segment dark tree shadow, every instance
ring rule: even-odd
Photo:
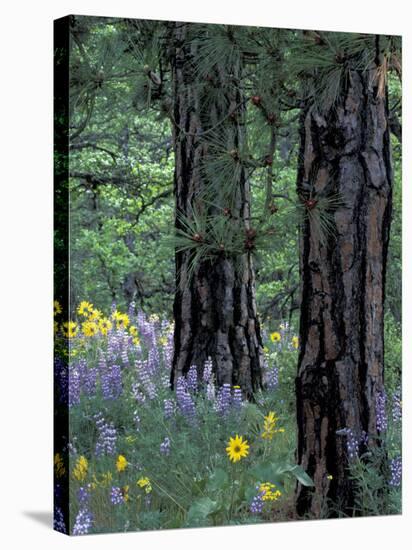
[[[53,515],[51,511],[25,511],[24,510],[23,515],[49,528],[52,528],[53,524]]]

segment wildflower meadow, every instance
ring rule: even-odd
[[[89,302],[80,302],[75,320],[65,321],[60,303],[54,302],[56,341],[61,343],[62,357],[56,357],[55,368],[58,406],[68,406],[70,416],[68,452],[57,452],[54,457],[56,502],[59,503],[59,480],[67,474],[70,478],[70,531],[75,535],[103,532],[253,523],[294,520],[293,496],[296,483],[312,487],[312,480],[295,461],[295,422],[287,375],[299,351],[298,338],[286,322],[276,331],[265,333],[265,389],[258,393],[253,401],[244,401],[240,388],[226,384],[217,388],[214,377],[212,361],[207,362],[200,378],[196,365],[191,366],[187,376],[179,378],[174,392],[170,387],[170,367],[173,351],[173,323],[156,315],[147,316],[131,305],[127,314],[114,308],[105,316]],[[371,477],[370,468],[365,468],[358,456],[358,442],[351,432],[339,434],[345,440],[353,474],[362,480],[359,506],[371,513],[382,513],[387,507],[394,512],[399,504],[401,468],[400,449],[401,398],[396,392],[389,407],[385,396],[381,396],[379,421],[391,448],[390,471],[378,473],[381,456],[371,457],[377,462],[375,474]],[[55,511],[55,528],[64,532],[66,528],[58,504]],[[67,343],[70,362],[64,357]]]

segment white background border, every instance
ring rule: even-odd
[[[51,531],[47,524],[51,512],[52,476],[52,223],[52,19],[72,13],[80,14],[213,22],[284,27],[402,34],[404,49],[404,246],[404,400],[406,425],[410,399],[411,295],[409,282],[412,276],[408,248],[411,235],[411,167],[410,132],[405,121],[410,121],[410,69],[411,15],[408,9],[409,0],[375,1],[347,0],[340,2],[313,0],[241,0],[168,1],[152,0],[144,3],[124,0],[43,1],[27,2],[12,0],[2,6],[1,44],[0,123],[1,152],[0,177],[0,240],[1,244],[0,293],[0,461],[0,540],[3,548],[81,548],[155,548],[163,546],[184,548],[269,548],[342,549],[407,547],[408,524],[412,521],[410,498],[410,436],[404,428],[404,515],[398,517],[275,524],[261,526],[182,530],[68,538]]]

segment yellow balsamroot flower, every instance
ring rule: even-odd
[[[133,338],[133,344],[136,346],[140,346],[140,340],[137,336],[136,338]]]
[[[292,342],[292,346],[296,349],[298,349],[299,345],[299,340],[298,336],[293,336],[291,342]]]
[[[262,434],[262,438],[267,439],[272,439],[275,433],[283,433],[285,428],[276,428],[276,426],[278,419],[273,411],[270,411],[267,416],[264,417],[264,430]]]
[[[137,486],[143,489],[144,489],[147,494],[151,492],[152,491],[152,487],[150,481],[148,477],[141,477],[137,482]]]
[[[89,316],[89,320],[93,321],[97,321],[98,320],[102,317],[102,313],[101,311],[97,309],[93,309],[90,315]]]
[[[68,338],[73,338],[77,335],[78,329],[77,324],[73,321],[63,322],[62,327],[63,335]]]
[[[94,322],[89,320],[82,323],[82,330],[83,334],[87,337],[91,337],[96,335],[98,332],[98,325]]]
[[[281,340],[281,335],[280,333],[275,331],[276,332],[274,332],[270,334],[270,338],[273,343],[278,342]]]
[[[58,315],[62,313],[62,308],[60,304],[57,300],[54,300],[53,304],[54,310],[54,316]]]
[[[127,328],[130,323],[130,321],[128,315],[124,313],[119,312],[116,310],[112,315],[112,319],[115,321],[117,330],[118,329],[123,329]]]
[[[129,328],[129,332],[131,336],[136,337],[138,336],[138,330],[136,326],[132,325]]]
[[[58,453],[56,453],[54,457],[54,465],[56,477],[59,478],[63,477],[65,475],[66,471],[63,460],[62,456]]]
[[[235,438],[230,437],[226,451],[228,456],[231,461],[236,462],[247,456],[249,452],[249,446],[247,440],[243,440],[243,436],[236,435]]]
[[[81,315],[88,317],[93,313],[93,304],[90,304],[92,303],[86,301],[82,301],[78,307],[77,310],[78,314]]]
[[[264,482],[266,483],[261,483],[259,486],[259,493],[262,493],[262,500],[265,501],[276,501],[282,495],[281,491],[278,490],[274,484],[269,482]]]
[[[116,462],[116,468],[118,472],[121,472],[125,470],[128,464],[127,460],[126,459],[123,455],[119,455]]]
[[[88,461],[84,456],[80,456],[77,461],[75,466],[73,470],[73,475],[78,481],[82,481],[86,478],[88,469]]]
[[[109,331],[110,331],[112,327],[112,323],[109,319],[105,318],[101,318],[103,319],[99,319],[98,326],[99,329],[102,335],[106,336]]]

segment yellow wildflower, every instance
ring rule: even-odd
[[[98,330],[98,325],[92,321],[88,320],[82,323],[82,330],[83,334],[87,337],[91,337],[97,334]]]
[[[89,316],[89,320],[93,321],[97,321],[98,320],[102,317],[102,313],[101,311],[97,309],[93,309],[90,315]]]
[[[269,348],[268,350],[267,346],[264,346],[263,350],[265,354],[268,354],[269,352]]]
[[[98,326],[99,329],[102,335],[106,336],[109,331],[111,330],[112,326],[112,324],[110,320],[106,318],[102,318],[104,319],[99,319]]]
[[[165,346],[167,345],[168,339],[166,336],[161,336],[158,341],[160,345]]]
[[[276,332],[274,332],[270,334],[270,338],[273,343],[278,342],[281,340],[281,335],[280,333],[275,331]]]
[[[130,323],[130,321],[128,315],[124,313],[119,312],[116,310],[112,315],[112,319],[115,321],[117,330],[118,329],[123,329],[127,328]]]
[[[55,316],[62,313],[62,308],[60,304],[57,300],[54,300],[53,304],[54,308],[54,316]]]
[[[133,344],[136,346],[140,346],[140,340],[137,336],[136,338],[133,338]]]
[[[150,481],[148,477],[141,477],[137,482],[137,486],[138,486],[143,489],[144,489],[147,494],[151,492],[152,491],[152,487]]]
[[[226,451],[228,456],[231,461],[236,462],[241,460],[241,458],[246,457],[249,452],[249,446],[247,440],[243,440],[243,436],[236,435],[235,438],[230,437]]]
[[[88,469],[88,461],[84,456],[80,456],[77,461],[75,466],[73,470],[73,476],[79,481],[83,481],[86,477]]]
[[[129,332],[131,336],[136,337],[137,337],[138,333],[138,330],[136,326],[132,325],[129,328]]]
[[[278,490],[274,484],[269,482],[264,482],[266,483],[261,483],[259,486],[259,493],[262,493],[262,500],[265,501],[276,501],[282,495],[281,491]]]
[[[298,336],[293,336],[291,342],[292,340],[292,346],[296,349],[298,349],[299,345],[299,340]]]
[[[121,472],[125,470],[128,464],[127,460],[126,459],[123,455],[119,455],[116,462],[116,468],[118,472]]]
[[[278,419],[273,411],[270,411],[267,416],[264,417],[264,430],[262,434],[262,438],[267,439],[272,439],[275,433],[282,433],[285,431],[284,428],[276,428],[277,421]]]
[[[76,323],[72,321],[67,321],[69,322],[64,322],[62,326],[63,335],[68,338],[73,338],[77,335],[78,329],[77,325]]]
[[[78,307],[77,310],[78,314],[88,317],[93,313],[93,304],[90,304],[92,303],[86,301],[82,301]]]
[[[63,477],[65,475],[66,471],[63,460],[62,456],[58,453],[56,453],[54,457],[54,464],[56,477],[59,478]]]

